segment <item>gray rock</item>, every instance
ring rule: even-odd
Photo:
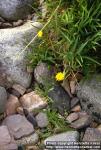
[[[95,128],[87,128],[84,135],[83,140],[83,141],[87,141],[85,142],[92,141],[90,142],[94,141],[98,141],[101,142],[101,132],[99,132],[99,130]]]
[[[68,143],[66,144],[71,144],[72,147],[73,145],[72,146],[73,143],[71,142],[77,142],[79,139],[79,133],[76,131],[67,131],[67,132],[55,135],[52,136],[48,138],[44,141],[45,146],[46,144],[46,149],[50,148],[47,146],[50,146],[53,142],[52,148],[54,149],[57,148],[55,147],[59,145],[56,145],[61,143],[59,142],[64,142],[64,144]],[[72,148],[69,148],[69,150],[72,150]],[[79,147],[78,149],[74,148],[76,149],[74,150],[79,150]],[[60,147],[60,149],[62,149],[64,148],[61,148],[61,144]],[[58,144],[55,143],[56,141],[57,143]]]
[[[42,128],[47,127],[47,126],[49,122],[48,123],[48,118],[46,114],[46,113],[41,112],[36,116],[36,120],[39,127]]]
[[[19,115],[15,115],[9,116],[6,118],[5,119],[3,122],[3,124],[7,126],[10,132],[14,137],[15,139],[19,139],[25,136],[29,135],[34,132],[34,129],[32,124],[27,121],[25,117],[18,114]]]
[[[39,63],[36,67],[34,71],[34,75],[35,79],[39,84],[46,85],[48,82],[48,84],[51,83],[51,78],[52,80],[51,75],[51,70],[49,70],[48,65],[45,63]]]
[[[23,51],[23,50],[27,44],[25,43],[29,43],[29,42],[36,34],[39,27],[40,29],[41,25],[41,24],[37,22],[34,22],[33,25],[29,22],[27,22],[27,23],[19,27],[8,29],[1,29],[0,32],[0,66],[0,70],[7,75],[7,81],[12,85],[13,82],[18,83],[25,87],[29,87],[31,80],[31,76],[26,70],[26,58],[25,58],[28,51]],[[27,50],[29,50],[28,48]],[[5,80],[6,82],[6,79]]]
[[[32,5],[34,0],[5,0],[5,2],[1,0],[0,1],[0,16],[8,20],[16,20],[25,18],[31,11],[32,9],[31,5]]]
[[[17,150],[17,145],[13,138],[10,134],[8,129],[7,126],[0,126],[0,149],[3,150]]]
[[[53,89],[49,91],[48,96],[53,100],[52,103],[53,109],[57,109],[62,115],[65,111],[69,111],[70,109],[70,98],[69,94],[65,91],[63,87],[57,84],[58,85],[55,85]]]
[[[16,141],[16,142],[18,146],[22,145],[33,144],[33,145],[37,143],[39,139],[39,137],[37,133],[34,133],[26,137],[22,137],[21,139],[17,140]]]
[[[82,109],[89,113],[91,115],[92,115],[96,122],[97,120],[100,124],[101,122],[101,74],[98,75],[95,75],[89,79],[81,81],[80,85],[78,86],[76,90],[77,90],[77,96],[79,97],[82,107]]]
[[[69,114],[69,116],[67,116],[66,121],[67,119],[68,123],[71,123],[79,118],[79,117],[78,113],[74,113],[76,112]]]
[[[5,107],[7,100],[7,95],[6,91],[4,87],[0,87],[0,113],[3,113],[5,111]]]
[[[76,129],[80,129],[88,127],[91,123],[91,121],[92,121],[90,116],[86,115],[82,117],[72,123],[71,122],[71,127],[75,128]]]
[[[76,97],[75,97],[71,99],[71,108],[75,107],[79,102],[80,100]]]

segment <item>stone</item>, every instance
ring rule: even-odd
[[[65,119],[69,122],[67,123],[71,123],[79,118],[79,117],[78,113],[73,113],[69,114],[69,116]]]
[[[28,93],[24,95],[20,98],[20,101],[23,107],[27,109],[29,112],[38,110],[46,107],[47,105],[47,104],[46,100],[42,98],[37,94],[36,93],[35,91]]]
[[[69,95],[61,85],[56,84],[49,92],[48,95],[52,100],[52,105],[53,109],[57,109],[62,115],[65,111],[69,111],[70,109],[70,96]]]
[[[95,128],[87,128],[84,135],[83,140],[84,141],[88,142],[89,141],[93,142],[93,141],[97,142],[97,141],[101,142],[101,132],[99,132],[99,130]]]
[[[31,74],[27,73],[26,66],[26,55],[30,52],[30,48],[27,48],[25,51],[24,48],[26,47],[26,43],[29,43],[31,40],[36,34],[39,28],[43,27],[42,26],[40,23],[36,22],[30,23],[32,22],[28,22],[23,25],[15,28],[1,29],[0,32],[0,65],[1,63],[0,68],[5,75],[6,75],[6,79],[10,82],[12,87],[12,82],[15,83],[19,84],[27,88],[30,86],[31,80]]]
[[[7,89],[8,93],[13,95],[17,97],[18,98],[22,97],[21,96],[21,94],[16,90],[12,88],[8,88],[10,89]]]
[[[13,138],[10,134],[8,129],[7,126],[0,126],[0,149],[3,150],[17,150],[17,145]]]
[[[80,101],[77,97],[73,97],[71,100],[71,108],[75,107]]]
[[[34,128],[33,128],[32,124],[29,123],[24,116],[17,114],[18,115],[13,115],[6,117],[4,121],[3,120],[3,125],[6,125],[8,128],[10,132],[14,137],[15,139],[19,139],[25,136],[27,136],[33,133],[34,132]]]
[[[97,126],[97,128],[100,132],[101,131],[101,124]]]
[[[51,78],[52,80],[51,75],[51,70],[49,69],[47,64],[45,63],[39,63],[36,67],[34,71],[34,75],[35,79],[37,82],[38,83],[44,85],[48,83],[46,82],[51,83]]]
[[[70,87],[68,79],[67,79],[63,80],[62,87],[63,85],[63,87],[67,92],[71,98],[73,97],[70,91]]]
[[[18,20],[17,22],[13,22],[13,26],[16,27],[22,25],[24,23],[23,20]]]
[[[15,84],[11,87],[17,91],[22,95],[25,93],[26,89],[27,88],[25,88],[19,84]]]
[[[87,112],[83,111],[79,112],[78,111],[79,118],[81,118],[88,115]]]
[[[47,117],[46,113],[40,112],[36,117],[36,122],[37,120],[38,127],[43,128],[48,126],[49,121],[48,120],[48,115]]]
[[[18,107],[16,111],[17,111],[18,114],[23,115],[24,115],[23,108],[22,107]]]
[[[85,115],[87,116],[84,116],[80,118],[72,123],[71,122],[71,127],[76,129],[80,129],[88,127],[91,123],[92,121],[90,116],[89,115]]]
[[[7,101],[7,93],[5,89],[5,88],[0,86],[0,113],[3,113],[5,110],[5,105]]]
[[[33,4],[34,0],[22,0],[24,1],[20,0],[21,1],[17,0],[9,1],[11,0],[5,0],[5,4],[2,0],[0,0],[0,13],[1,17],[5,18],[7,20],[14,20],[23,19],[30,13],[32,9],[31,5]]]
[[[0,22],[4,22],[3,23],[5,22],[4,18],[0,17]]]
[[[26,109],[24,107],[23,111],[26,118],[33,126],[34,128],[37,127],[37,122],[33,114],[34,113],[31,113]]]
[[[16,114],[17,110],[17,109],[20,105],[20,103],[17,97],[13,95],[10,95],[8,99],[6,104],[6,108],[5,111],[7,116],[11,115]]]
[[[78,85],[76,89],[78,98],[80,99],[80,104],[81,102],[82,109],[89,113],[93,118],[95,121],[101,123],[101,74],[97,74],[92,76],[91,76],[87,79],[81,81],[79,85]]]
[[[77,105],[70,110],[73,112],[80,112],[81,110],[81,106],[79,105]]]
[[[46,140],[45,138],[44,145],[46,145],[47,149],[46,147],[47,150],[49,145],[50,146],[52,143],[53,141],[53,145],[52,145],[51,149],[57,149],[54,147],[58,145],[54,143],[56,142],[60,142],[58,144],[61,142],[64,142],[69,144],[70,142],[72,147],[73,146],[71,142],[78,142],[79,138],[79,132],[75,131],[69,131],[62,133],[48,137]],[[59,148],[60,149],[64,149],[62,148],[61,148],[61,144]],[[72,148],[69,148],[69,150],[72,150]]]
[[[16,140],[18,146],[21,145],[28,145],[26,144],[30,145],[28,144],[33,144],[33,145],[37,143],[38,143],[39,137],[37,133],[34,133],[28,136],[24,137],[23,137],[20,139]]]
[[[2,24],[2,28],[11,28],[12,26],[12,24],[7,22],[6,22]]]

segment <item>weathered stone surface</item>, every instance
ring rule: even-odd
[[[40,110],[38,109],[44,108],[47,104],[47,102],[37,94],[36,94],[34,90],[33,92],[31,92],[22,96],[20,99],[20,101],[23,107],[27,109],[29,111]]]
[[[7,80],[11,79],[10,80],[10,82],[12,81],[16,83],[18,83],[25,87],[29,87],[29,86],[31,82],[31,76],[26,70],[26,58],[25,58],[28,51],[23,51],[26,45],[26,43],[30,43],[29,42],[36,34],[39,27],[40,29],[41,25],[41,24],[37,22],[34,22],[33,25],[29,22],[28,22],[23,25],[19,27],[8,29],[1,29],[0,32],[0,65],[0,70],[7,75]],[[4,1],[3,3],[5,4]]]
[[[83,110],[84,110],[90,114],[91,115],[92,115],[95,120],[101,123],[101,74],[97,75],[92,76],[94,77],[89,77],[89,79],[82,81],[78,87],[77,88],[77,96],[79,97]]]
[[[75,107],[80,101],[77,97],[75,97],[71,99],[71,108]]]
[[[29,135],[34,132],[34,128],[33,128],[32,124],[31,124],[27,121],[25,117],[18,114],[19,115],[15,115],[9,116],[6,118],[5,119],[3,122],[3,124],[7,126],[10,132],[14,137],[16,139],[18,139],[25,136]]]
[[[16,139],[17,145],[22,145],[33,144],[33,145],[37,143],[39,139],[39,137],[37,133],[34,133],[26,137],[22,137],[21,139],[17,140]]]
[[[71,127],[75,128],[76,129],[81,129],[89,126],[91,122],[92,121],[90,116],[86,115],[87,116],[82,116],[84,117],[80,118],[74,122],[72,124],[71,122]]]
[[[7,95],[6,91],[4,87],[0,87],[0,113],[3,113],[5,109],[5,105],[7,101]]]
[[[44,141],[45,146],[47,142],[47,145],[49,141],[51,143],[52,142],[60,142],[60,141],[69,143],[70,142],[77,142],[79,139],[79,133],[76,131],[67,131],[67,132],[55,135],[52,136],[48,138]],[[54,149],[56,145],[55,143],[52,148]],[[61,147],[60,145],[60,149],[63,149]],[[73,148],[68,149],[70,150]],[[58,143],[58,144],[59,144],[60,143]],[[78,147],[78,149],[79,149],[79,148]],[[75,148],[75,150],[76,150],[76,149]]]
[[[51,70],[49,70],[48,65],[45,63],[39,63],[36,67],[34,71],[34,76],[36,81],[40,84],[46,85],[46,84],[50,84],[51,82],[51,78],[52,80],[51,75]],[[47,83],[47,82],[48,82],[49,83]]]
[[[79,105],[77,105],[70,110],[73,112],[80,112],[81,110],[81,106]]]
[[[78,119],[79,117],[78,113],[73,113],[69,114],[69,116],[65,119],[70,123]]]
[[[48,118],[46,114],[46,113],[41,112],[36,116],[36,120],[39,127],[42,128],[47,127],[47,126],[49,122],[48,123]]]
[[[9,0],[5,0],[5,4],[2,0],[0,0],[0,16],[6,19],[11,20],[16,20],[24,18],[29,14],[32,9],[31,5],[32,5],[34,0],[19,0],[21,1],[17,0],[11,0],[13,1]]]
[[[97,142],[97,141],[101,142],[101,132],[99,132],[99,130],[95,128],[87,128],[84,136],[83,141],[87,141],[85,142],[92,141],[90,142],[95,141]]]
[[[63,114],[64,112],[70,110],[70,98],[69,94],[65,91],[63,87],[59,85],[55,85],[53,89],[49,91],[48,96],[54,101],[52,103],[53,109],[57,109],[59,112]]]
[[[10,95],[8,101],[7,99],[6,107],[5,111],[7,116],[10,115],[15,114],[17,111],[17,109],[20,105],[20,103],[17,97],[13,95]]]
[[[0,149],[3,150],[17,150],[17,145],[13,138],[10,134],[8,130],[7,126],[0,126]]]
[[[26,89],[27,88],[25,88],[19,84],[15,84],[11,87],[17,91],[22,95],[25,93]]]

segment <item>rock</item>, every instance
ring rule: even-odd
[[[43,128],[48,126],[49,120],[48,122],[48,118],[46,114],[47,113],[40,112],[36,117],[36,122],[37,120],[38,127]]]
[[[53,100],[52,103],[53,109],[57,109],[62,115],[65,111],[69,111],[70,109],[70,98],[69,94],[65,91],[63,87],[57,84],[58,85],[55,85],[53,89],[49,91],[48,96]]]
[[[15,84],[11,87],[20,93],[20,95],[23,95],[25,93],[26,89],[27,88],[25,88],[19,84]]]
[[[83,141],[89,142],[88,141],[94,142],[93,141],[97,142],[97,141],[101,142],[101,132],[99,132],[99,130],[95,128],[87,128],[83,138]]]
[[[100,123],[101,123],[101,74],[97,74],[99,75],[94,75],[85,80],[82,80],[76,90],[77,92],[77,96],[79,97],[81,105],[82,105],[82,109],[89,113],[89,114],[93,116],[94,120]]]
[[[75,80],[71,80],[70,83],[71,94],[75,94],[76,89],[76,85],[77,81],[74,79]]]
[[[62,87],[63,85],[63,87],[67,92],[71,98],[73,97],[70,91],[70,87],[68,79],[67,79],[63,80]]]
[[[80,112],[81,110],[81,106],[79,105],[77,105],[70,110],[73,112]]]
[[[24,1],[20,0],[22,1],[17,0],[9,1],[10,0],[5,0],[5,4],[2,0],[0,0],[0,13],[1,17],[2,17],[8,20],[16,20],[25,18],[31,11],[32,9],[31,5],[33,4],[33,0],[22,0]]]
[[[25,51],[24,49],[26,45],[26,41],[28,44],[32,38],[36,35],[38,28],[42,27],[41,26],[41,24],[37,22],[32,23],[28,22],[23,25],[15,28],[7,29],[1,29],[0,32],[0,62],[1,64],[0,69],[1,69],[3,73],[5,73],[7,77],[6,76],[7,80],[11,83],[11,87],[13,82],[16,83],[17,83],[25,87],[25,88],[29,87],[29,86],[31,82],[31,76],[28,72],[27,74],[26,65],[26,56],[28,51]],[[33,23],[33,27],[32,25]],[[29,50],[28,48],[27,50]],[[0,1],[1,3],[1,0]]]
[[[71,122],[71,127],[75,128],[76,129],[80,129],[88,127],[91,123],[92,120],[91,120],[90,116],[86,115],[87,116],[82,116],[84,117],[80,118],[74,122],[72,124]]]
[[[73,113],[69,114],[69,116],[65,119],[69,122],[67,123],[70,123],[78,119],[79,117],[78,113]]]
[[[36,67],[34,71],[34,75],[35,79],[37,82],[38,83],[44,85],[48,84],[47,83],[47,81],[49,85],[50,84],[52,79],[51,76],[51,70],[49,70],[48,65],[45,63],[39,63]]]
[[[21,139],[17,140],[16,141],[18,146],[21,145],[33,144],[33,145],[37,143],[39,139],[39,137],[37,133],[34,133],[26,137],[22,137]]]
[[[22,97],[21,96],[21,94],[19,92],[12,88],[8,88],[10,89],[7,89],[8,93],[13,95],[17,97],[18,98]]]
[[[20,98],[20,101],[23,107],[27,109],[27,110],[31,112],[31,111],[35,111],[43,108],[46,107],[47,103],[46,101],[37,94],[36,93],[35,91],[28,93],[24,95]]]
[[[17,150],[17,145],[13,138],[10,134],[8,130],[7,126],[0,126],[0,149],[3,150]]]
[[[46,144],[46,149],[50,148],[47,146],[50,146],[53,142],[53,146],[52,144],[51,149],[56,149],[55,146],[59,146],[59,149],[62,149],[64,148],[61,148],[61,145],[59,145],[55,144],[56,141],[58,144],[60,144],[60,142],[67,143],[69,144],[70,142],[72,147],[73,146],[71,142],[77,142],[79,139],[79,133],[76,131],[67,131],[67,132],[55,135],[52,136],[47,138],[44,142],[45,146]],[[72,148],[69,148],[69,150],[72,150]],[[62,147],[63,145],[64,146],[63,144]]]
[[[12,26],[12,24],[7,22],[6,22],[2,24],[2,28],[11,28]]]
[[[4,22],[3,23],[5,22],[4,18],[0,17],[0,22]]]
[[[80,101],[77,97],[75,97],[71,99],[71,108],[75,107]]]
[[[81,118],[88,115],[85,111],[80,111],[82,112],[78,112],[79,118]]]
[[[13,22],[13,26],[16,27],[22,25],[24,23],[23,20],[18,20],[17,22]]]
[[[22,107],[18,107],[16,111],[17,111],[18,114],[23,115],[24,115],[23,108]]]
[[[8,100],[7,101],[6,106],[6,110],[5,111],[7,116],[10,115],[12,115],[16,113],[17,111],[17,109],[20,105],[20,103],[17,97],[13,95],[10,95]]]
[[[23,109],[24,114],[27,120],[35,127],[37,127],[37,122],[32,112],[31,114],[27,109]]]
[[[34,132],[34,129],[32,125],[28,122],[24,116],[17,114],[19,115],[14,115],[6,117],[4,121],[3,120],[3,124],[7,126],[10,132],[14,137],[16,139],[20,139],[22,137],[29,135]]]
[[[0,113],[3,113],[5,110],[5,105],[7,101],[7,94],[5,88],[0,86]]]
[[[101,130],[101,123],[97,128],[100,132]]]

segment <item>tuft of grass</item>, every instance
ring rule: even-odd
[[[74,73],[74,72],[83,71],[84,75],[95,71],[97,66],[101,66],[101,62],[100,64],[99,59],[98,47],[100,46],[101,38],[101,4],[100,0],[93,1],[83,0],[77,1],[79,0],[71,0],[66,1],[56,0],[57,1],[46,0],[47,8],[48,6],[48,11],[47,15],[45,19],[41,21],[45,24],[43,30],[43,35],[42,39],[38,39],[38,43],[34,46],[32,47],[33,51],[29,57],[31,61],[33,66],[37,66],[35,65],[40,61],[45,62],[49,64],[54,65],[60,70],[60,69],[65,71],[67,75],[68,76]],[[94,51],[94,55],[92,55],[93,53]]]

